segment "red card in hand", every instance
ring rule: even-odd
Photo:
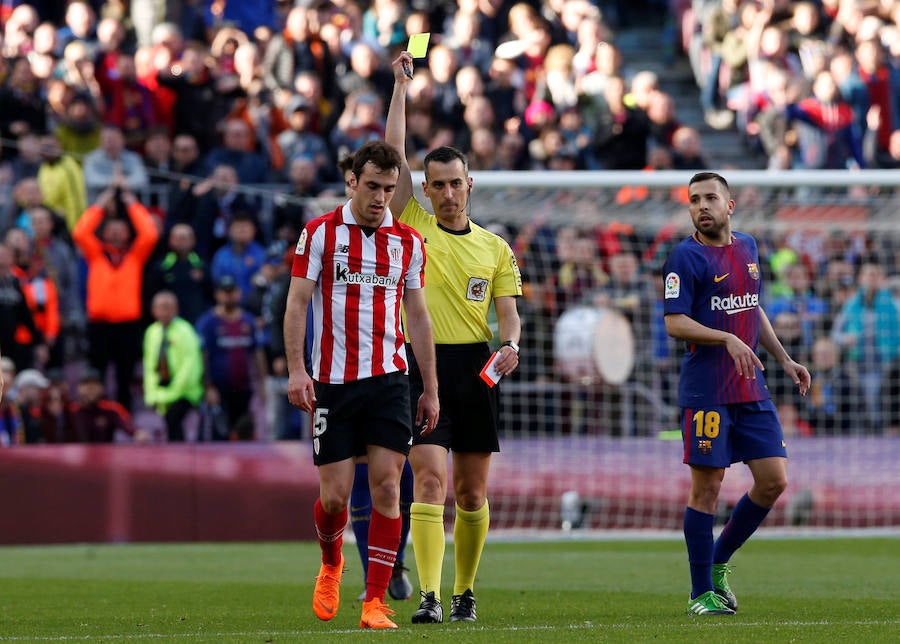
[[[502,374],[498,373],[495,367],[496,362],[500,356],[500,351],[495,351],[485,365],[480,373],[481,379],[490,387],[492,387],[498,383],[502,377]]]

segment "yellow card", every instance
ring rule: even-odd
[[[430,39],[430,33],[424,33],[414,34],[410,35],[407,50],[413,58],[423,58],[426,56],[428,44]]]

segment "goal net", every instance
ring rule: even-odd
[[[689,172],[542,173],[474,173],[471,218],[509,240],[521,266],[525,292],[518,305],[523,324],[519,372],[501,383],[502,452],[493,460],[489,486],[494,528],[680,529],[690,478],[682,457],[676,394],[682,346],[666,336],[662,312],[662,265],[671,247],[693,231],[686,204]],[[766,526],[887,527],[900,525],[900,242],[900,176],[893,172],[726,172],[736,204],[732,227],[758,238],[764,307],[789,354],[809,367],[814,379],[809,395],[802,399],[777,363],[763,354],[768,384],[783,423],[789,455],[789,487],[768,520]],[[737,464],[727,472],[721,495],[723,517],[751,484],[748,469]]]

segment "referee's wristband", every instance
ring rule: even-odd
[[[512,340],[503,341],[500,345],[501,348],[505,346],[512,348],[518,355],[519,351],[519,345],[515,342]]]

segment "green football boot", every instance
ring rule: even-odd
[[[732,611],[737,612],[738,606],[738,602],[728,583],[728,575],[733,572],[733,568],[726,562],[721,564],[713,564],[712,569],[713,588],[716,593]]]
[[[689,600],[687,608],[687,612],[690,616],[699,615],[735,615],[734,611],[727,607],[721,597],[714,591],[707,591],[707,592],[695,598]]]

